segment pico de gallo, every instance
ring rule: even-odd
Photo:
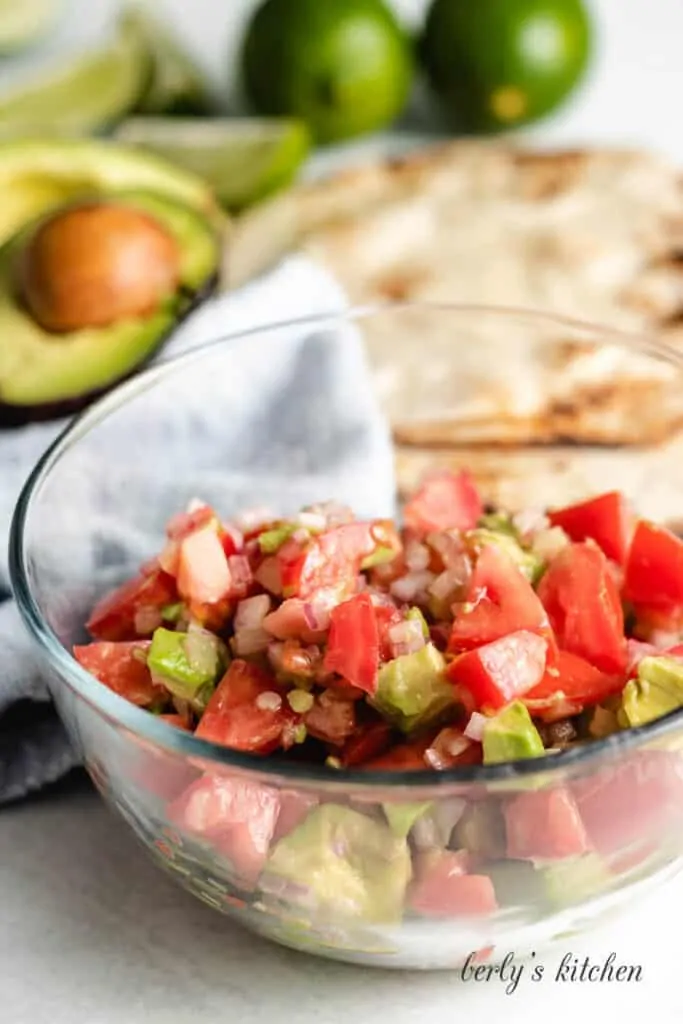
[[[198,500],[168,523],[162,550],[137,575],[97,603],[86,624],[93,641],[73,648],[75,657],[100,683],[165,721],[214,744],[253,755],[319,764],[338,774],[348,769],[432,772],[549,756],[655,719],[683,705],[683,539],[635,514],[620,493],[602,494],[566,508],[512,514],[485,506],[469,473],[431,473],[405,506],[401,525],[388,520],[359,521],[348,508],[329,503],[311,506],[286,520],[257,510],[230,522]],[[410,915],[438,917],[488,915],[542,879],[544,898],[557,902],[591,893],[648,855],[681,814],[683,777],[674,754],[656,748],[586,776],[544,787],[523,784],[503,797],[407,802],[408,789],[380,804],[320,799],[316,791],[283,789],[211,769],[211,762],[183,764],[156,750],[146,758],[142,783],[163,797],[167,821],[229,863],[238,891],[378,923]]]

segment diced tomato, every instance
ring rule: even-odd
[[[204,528],[187,535],[180,544],[177,580],[179,595],[194,602],[210,604],[219,602],[230,595],[232,580],[228,561],[217,533],[212,528]]]
[[[525,792],[510,800],[504,808],[507,839],[507,856],[512,859],[560,859],[584,853],[590,849],[590,842],[575,800],[569,789],[565,788]]]
[[[547,641],[533,632],[519,631],[457,657],[448,667],[447,674],[451,681],[465,687],[471,694],[479,708],[500,708],[521,696],[538,685],[545,673],[548,647]]]
[[[546,609],[559,644],[562,649],[577,655],[608,674],[620,674],[626,669],[626,646],[624,634],[624,616],[618,591],[605,556],[601,550],[590,542],[570,545],[560,552],[550,565],[539,585],[538,593]]]
[[[232,663],[211,698],[195,732],[196,737],[234,749],[262,754],[270,753],[279,746],[285,729],[296,719],[274,678],[257,666],[237,658]],[[274,705],[280,699],[280,706],[270,707],[267,702],[258,700],[265,694],[272,694]]]
[[[118,642],[103,641],[73,648],[74,657],[83,667],[102,683],[114,692],[138,706],[147,707],[164,702],[169,698],[164,688],[154,684],[146,662],[146,653],[150,645],[150,641]]]
[[[558,718],[580,713],[584,707],[599,703],[611,695],[621,692],[626,681],[626,674],[607,674],[576,655],[566,651],[560,650],[554,665],[547,669],[540,683],[522,697],[531,714],[552,721]]]
[[[424,757],[426,763],[431,767],[437,770],[444,770],[457,766],[478,764],[482,762],[482,745],[466,737],[462,731],[454,727],[446,727],[439,732],[425,752]]]
[[[289,834],[305,820],[309,813],[319,802],[317,797],[299,790],[280,790],[280,808],[272,840],[274,844],[281,838]]]
[[[587,832],[594,847],[603,855],[621,853],[633,844],[648,840],[655,841],[664,837],[668,830],[679,826],[683,804],[683,761],[678,753],[651,750],[639,752],[622,761],[606,766],[587,778],[577,780],[571,787]]]
[[[373,604],[369,594],[361,593],[334,608],[332,612],[324,665],[325,671],[338,673],[349,683],[371,695],[376,692],[379,668],[380,649],[378,625]]]
[[[324,691],[315,701],[314,705],[302,718],[309,734],[323,742],[336,746],[342,746],[354,732],[356,726],[355,703],[349,700],[339,699],[328,691]]]
[[[243,779],[222,774],[205,774],[180,795],[168,808],[168,819],[181,829],[210,841],[213,846],[230,860],[236,874],[244,885],[254,885],[266,861],[270,842],[274,832],[280,808],[280,797],[277,790]]]
[[[345,744],[341,753],[340,758],[343,767],[353,767],[361,765],[383,754],[389,746],[391,741],[391,727],[386,721],[376,721],[357,728]]]
[[[468,858],[462,851],[455,852],[446,850],[422,855],[417,858],[415,877],[410,889],[408,901],[411,909],[424,916],[435,917],[483,916],[496,912],[498,906],[492,881],[488,876],[467,874]]]
[[[114,641],[133,640],[139,635],[137,627],[148,611],[160,611],[163,607],[176,601],[178,597],[174,578],[158,568],[150,572],[139,576],[125,583],[97,603],[86,625],[89,632],[95,639]],[[153,625],[146,633],[150,634],[157,628]]]
[[[625,563],[631,532],[631,516],[624,496],[615,490],[580,503],[549,512],[548,517],[552,525],[561,527],[573,541],[580,542],[590,539],[597,543],[607,557],[621,565]]]
[[[424,536],[432,532],[451,529],[466,530],[474,528],[483,513],[483,504],[472,477],[466,470],[456,474],[445,471],[429,475],[423,482],[420,488],[405,506],[403,512],[404,523],[419,536]]]
[[[146,793],[165,802],[176,799],[188,786],[198,778],[200,773],[195,765],[189,762],[184,756],[168,752],[151,743],[136,738],[134,742],[138,748],[126,761],[122,767],[127,779]],[[182,719],[182,716],[169,716],[162,716],[168,720],[175,717]],[[186,728],[178,724],[178,728]]]
[[[531,585],[511,559],[495,545],[488,545],[483,548],[478,557],[471,580],[466,604],[458,609],[450,634],[449,651],[456,652],[467,650],[492,642],[517,631],[526,631],[536,633],[545,638],[553,648],[554,643],[547,613]]]
[[[666,528],[641,520],[636,527],[626,564],[623,594],[625,599],[633,603],[663,609],[669,609],[675,606],[683,606],[683,541]]]
[[[364,769],[382,771],[403,771],[424,770],[427,766],[425,759],[425,753],[431,742],[431,738],[422,737],[414,741],[394,746],[385,753],[366,762],[360,766]]]
[[[389,632],[392,627],[403,621],[403,614],[399,609],[389,604],[378,604],[374,606],[374,611],[378,632],[380,661],[384,663],[393,659],[394,655],[391,641],[389,636]]]
[[[158,717],[168,724],[183,731],[191,732],[192,731],[186,717],[177,713],[175,714],[163,714]]]
[[[274,637],[281,640],[301,640],[307,644],[315,644],[325,639],[326,629],[312,629],[306,614],[306,603],[298,598],[291,598],[282,602],[280,606],[263,619],[263,628]]]
[[[354,592],[362,561],[373,553],[388,535],[385,526],[381,529],[373,522],[352,522],[331,529],[313,538],[303,547],[290,538],[277,552],[284,597],[310,598],[319,591],[331,588],[341,593],[340,600]],[[379,535],[375,536],[375,530],[379,530]]]

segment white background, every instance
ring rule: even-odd
[[[638,985],[533,985],[523,980],[515,994],[507,997],[496,983],[462,985],[449,975],[399,975],[332,965],[283,951],[252,938],[175,888],[152,867],[127,832],[89,791],[4,812],[0,818],[0,1024],[162,1024],[214,1024],[225,1019],[253,1024],[293,1021],[320,1024],[391,1019],[392,1024],[424,1020],[448,1023],[466,1019],[509,1024],[605,1020],[675,1022],[683,1020],[683,1001],[680,921],[683,914],[683,884],[674,884],[617,922],[559,950],[598,959],[614,950],[619,961],[642,964],[644,981]],[[564,113],[535,133],[543,141],[648,144],[683,162],[683,4],[680,0],[595,0],[592,5],[600,34],[600,55],[588,83]],[[230,65],[250,0],[157,0],[173,16],[185,39],[204,63],[218,92],[226,92]],[[107,0],[66,0],[67,16],[44,52],[74,49],[99,36],[114,8]],[[410,18],[419,15],[423,0],[402,0],[397,4]],[[559,955],[545,957],[549,975]]]

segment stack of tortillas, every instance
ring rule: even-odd
[[[355,305],[388,302],[503,305],[543,311],[640,334],[683,349],[683,176],[663,159],[639,152],[602,150],[550,153],[485,143],[456,142],[350,170],[297,189],[292,207],[301,248],[334,272]],[[518,507],[563,503],[606,488],[623,488],[646,514],[672,519],[683,505],[683,375],[673,364],[618,345],[595,346],[571,326],[471,314],[467,317],[404,309],[372,319],[363,327],[381,398],[395,432],[399,486],[408,491],[425,469],[433,465],[468,466],[478,478],[488,499]]]

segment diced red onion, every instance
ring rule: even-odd
[[[355,517],[353,512],[349,507],[336,502],[331,501],[312,505],[305,509],[305,513],[313,513],[324,518],[325,523],[325,527],[329,527],[346,524],[354,521]]]
[[[262,626],[263,620],[270,610],[271,606],[271,600],[269,596],[265,594],[262,594],[242,600],[238,604],[236,610],[234,623],[236,631],[244,629],[254,630]]]
[[[279,670],[282,668],[285,643],[284,641],[275,641],[270,638],[267,649],[267,656],[271,665],[275,670]]]
[[[232,555],[227,559],[232,581],[232,591],[246,591],[252,582],[253,577],[250,565],[246,556],[242,555]]]
[[[425,760],[436,770],[445,770],[452,766],[453,760],[469,748],[471,741],[462,734],[456,734],[444,740],[444,730],[436,738],[433,745],[424,752]]]
[[[325,515],[319,512],[309,511],[303,511],[298,514],[296,520],[304,529],[316,532],[324,531],[327,525],[327,519]]]
[[[443,563],[445,568],[459,568],[462,557],[467,555],[462,536],[459,532],[445,531],[430,534],[427,539],[428,545],[439,554]]]
[[[549,528],[550,522],[542,509],[525,509],[514,514],[512,518],[512,524],[515,530],[524,538],[539,531]]]
[[[278,712],[282,706],[282,697],[276,691],[266,691],[257,696],[255,703],[260,710]]]
[[[270,635],[262,628],[245,628],[236,630],[232,642],[233,651],[236,655],[241,657],[259,653],[267,649],[271,641]]]
[[[408,619],[400,622],[390,627],[388,633],[393,657],[399,657],[417,652],[425,646],[425,638],[420,621]]]
[[[239,529],[244,533],[249,533],[261,526],[272,523],[276,518],[271,510],[262,506],[246,510],[236,518],[236,523]]]
[[[255,571],[254,578],[264,589],[275,595],[280,595],[282,592],[282,586],[279,561],[276,557],[272,556],[264,559]]]
[[[305,545],[309,541],[310,537],[309,531],[304,527],[300,527],[291,534],[291,539],[297,543],[301,545]]]
[[[422,572],[410,573],[393,582],[390,586],[390,593],[399,600],[408,603],[415,601],[418,596],[425,593],[431,585],[435,577],[434,573],[424,570]]]
[[[396,601],[388,594],[384,591],[368,585],[367,584],[365,589],[369,596],[374,607],[386,607],[397,608]]]
[[[452,600],[467,584],[470,574],[470,562],[463,557],[461,566],[457,568],[448,568],[433,581],[429,588],[429,593],[437,599],[443,601]]]
[[[242,531],[237,528],[237,526],[232,523],[225,523],[221,525],[223,530],[231,539],[237,552],[240,552],[244,546],[244,539]]]
[[[546,562],[552,561],[570,543],[570,539],[561,527],[557,526],[540,530],[535,536],[533,540],[532,547],[533,553]]]
[[[410,540],[405,547],[405,562],[407,567],[410,572],[418,572],[428,569],[430,561],[430,553],[428,548],[424,545],[414,540]]]
[[[484,728],[488,720],[485,716],[477,712],[473,712],[464,730],[464,735],[475,742],[481,743],[483,739]]]
[[[134,618],[134,624],[135,630],[138,635],[144,635],[152,633],[163,623],[161,612],[158,608],[152,607],[141,607],[137,609]]]
[[[329,626],[330,622],[330,612],[323,602],[314,600],[303,604],[303,614],[309,629],[313,632],[318,632],[326,630]]]
[[[261,550],[258,538],[253,538],[247,542],[244,546],[243,552],[244,556],[250,559],[254,558],[259,555]]]

